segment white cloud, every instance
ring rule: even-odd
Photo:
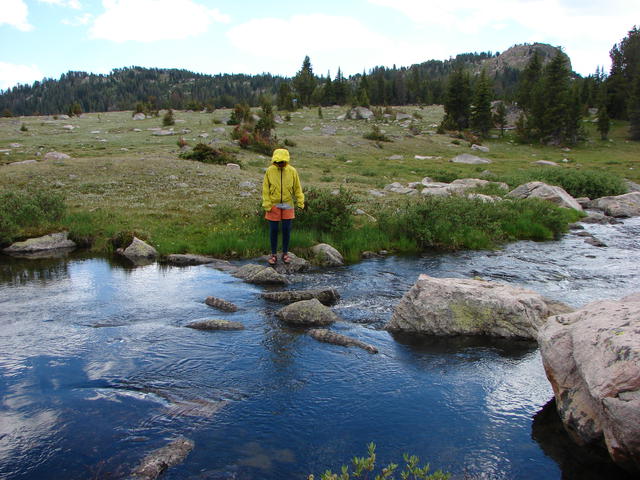
[[[304,55],[310,55],[315,74],[323,74],[330,69],[334,75],[340,66],[345,74],[359,73],[376,65],[407,64],[424,61],[426,51],[436,56],[442,53],[434,47],[417,46],[371,31],[357,19],[320,14],[295,15],[288,19],[272,18],[254,19],[230,29],[226,34],[232,45],[244,53],[242,61],[244,65],[257,65],[258,61],[263,62],[257,67],[243,73],[276,72],[291,74],[300,69]],[[250,56],[254,56],[253,61],[249,62]]]
[[[509,29],[521,32],[521,38],[513,38],[513,44],[528,41],[537,41],[563,46],[574,61],[573,68],[582,73],[592,73],[597,65],[607,61],[609,50],[614,43],[620,40],[633,25],[633,19],[640,18],[640,3],[636,0],[611,0],[604,2],[597,0],[487,0],[480,2],[473,0],[458,0],[454,2],[438,2],[431,0],[369,0],[370,4],[391,8],[405,15],[418,25],[439,29],[444,32],[452,32],[461,37],[484,34],[488,29],[494,31]]]
[[[75,9],[80,9],[82,8],[81,4],[79,0],[37,0],[41,3],[53,4],[54,5],[72,8]]]
[[[229,17],[223,14],[217,9],[210,9],[191,0],[138,0],[134,2],[126,0],[102,0],[105,12],[98,16],[90,30],[90,37],[109,40],[120,43],[127,41],[152,42],[160,40],[171,40],[180,39],[204,33],[212,22],[226,23],[230,21]]]
[[[12,26],[22,31],[29,31],[33,29],[33,26],[29,24],[27,19],[28,13],[28,8],[23,0],[4,0],[0,9],[0,25],[7,24]]]
[[[18,84],[30,84],[37,80],[42,80],[44,76],[37,66],[33,65],[20,65],[3,62],[0,62],[0,90],[5,90]]]
[[[75,17],[71,19],[63,19],[62,22],[63,24],[71,26],[81,26],[89,24],[93,17],[93,15],[89,13],[85,13]]]

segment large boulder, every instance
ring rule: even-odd
[[[295,290],[276,292],[265,292],[261,294],[262,297],[268,300],[280,303],[289,304],[304,300],[309,300],[315,298],[325,305],[333,305],[339,300],[340,296],[335,288],[324,288],[326,289]]]
[[[353,119],[363,119],[368,120],[374,117],[374,113],[369,109],[365,107],[358,106],[351,109],[348,114],[348,118]]]
[[[370,353],[377,354],[379,350],[373,346],[356,339],[324,329],[312,329],[307,332],[311,337],[321,342],[342,346],[354,346],[365,350]]]
[[[310,249],[316,257],[318,263],[322,266],[329,267],[333,267],[340,266],[344,265],[344,260],[340,252],[330,245],[328,244],[322,243],[314,246]]]
[[[604,211],[605,214],[614,217],[629,217],[640,216],[640,192],[631,192],[623,195],[604,197],[599,198],[591,202],[591,207]]]
[[[47,152],[43,157],[45,161],[48,160],[58,161],[63,160],[68,160],[72,157],[67,154],[59,152],[53,151],[51,152]]]
[[[558,186],[551,186],[539,181],[529,182],[519,186],[507,194],[508,197],[515,198],[538,198],[549,201],[561,207],[568,208],[572,208],[579,211],[583,210],[580,204],[562,188]]]
[[[286,323],[292,326],[302,327],[315,326],[327,326],[339,320],[339,317],[329,308],[323,305],[318,299],[314,298],[309,300],[305,300],[293,303],[279,310],[276,315]]]
[[[559,414],[568,433],[580,445],[604,442],[612,459],[625,468],[640,472],[640,292],[619,300],[596,301],[572,313],[550,317],[539,332],[538,337],[544,368],[553,389]]]
[[[69,249],[75,248],[77,244],[68,238],[68,232],[59,232],[35,238],[28,239],[21,242],[16,242],[2,251],[5,253],[11,255],[31,254],[46,251]]]
[[[548,316],[569,311],[569,307],[546,299],[538,293],[522,288],[484,280],[449,278],[435,278],[423,274],[404,296],[396,307],[390,321],[386,326],[388,331],[407,332],[434,335],[478,335],[530,339],[535,339],[538,330]]]
[[[136,265],[143,265],[153,263],[159,255],[156,249],[145,242],[134,236],[132,243],[125,249],[118,249],[118,252],[127,258]]]

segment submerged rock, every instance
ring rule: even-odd
[[[410,332],[433,335],[483,335],[512,338],[535,339],[538,330],[548,316],[571,311],[566,305],[550,301],[536,292],[495,282],[480,280],[449,278],[434,278],[423,274],[399,302],[386,329],[390,331]]]
[[[339,320],[339,317],[329,308],[324,305],[317,299],[313,298],[314,299],[299,301],[291,304],[285,307],[276,313],[277,316],[289,325],[302,327],[311,326],[324,326],[329,325]]]
[[[373,346],[356,339],[324,329],[310,329],[307,333],[316,340],[323,342],[343,346],[355,346],[374,354],[378,353],[378,349]]]
[[[222,319],[209,319],[205,320],[194,321],[186,325],[184,327],[200,330],[242,330],[245,328],[243,324],[239,322],[230,321]]]
[[[64,250],[73,249],[77,244],[68,238],[68,232],[60,232],[47,235],[41,237],[33,238],[20,242],[16,242],[2,251],[6,254],[12,255],[31,254],[45,251]]]
[[[559,414],[567,431],[574,441],[581,445],[593,444],[604,441],[612,459],[621,466],[632,471],[640,471],[640,292],[618,300],[607,300],[590,303],[575,312],[551,317],[539,331],[538,341],[546,374],[553,388]]]
[[[144,480],[154,480],[169,468],[182,463],[194,447],[194,441],[181,437],[174,440],[166,446],[152,452],[143,459],[140,464],[133,470],[132,474],[133,478]]]
[[[205,303],[209,306],[213,307],[226,312],[235,312],[239,309],[235,304],[219,298],[210,296],[205,299]]]
[[[267,300],[289,304],[304,300],[309,300],[315,298],[319,300],[323,304],[328,306],[334,304],[339,300],[340,296],[335,288],[328,288],[324,289],[296,290],[276,292],[265,292],[260,295]]]
[[[191,266],[200,265],[223,262],[229,265],[229,262],[211,257],[210,256],[191,254],[169,254],[166,260],[168,264],[179,266]]]

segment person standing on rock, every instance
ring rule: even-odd
[[[287,149],[277,149],[273,152],[272,163],[266,170],[263,182],[262,205],[266,213],[265,217],[269,222],[271,254],[268,260],[269,265],[275,265],[277,261],[278,236],[281,224],[282,234],[282,261],[290,264],[290,257],[288,253],[292,221],[295,216],[294,205],[304,210],[304,196],[297,171],[290,163],[290,155]]]

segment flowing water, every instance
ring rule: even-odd
[[[382,329],[400,298],[422,273],[442,277],[478,277],[524,286],[576,307],[597,299],[620,297],[640,288],[640,222],[636,218],[614,226],[585,226],[609,246],[597,249],[573,233],[554,243],[518,242],[496,252],[472,252],[368,260],[354,265],[292,276],[294,289],[334,285],[343,295],[335,310],[344,320],[331,328],[377,346],[380,354],[319,343],[302,332],[283,326],[274,314],[279,307],[260,298],[263,289],[206,266],[180,268],[155,265],[135,268],[77,254],[60,259],[0,260],[0,479],[47,479],[126,478],[146,454],[183,435],[196,445],[185,461],[164,473],[165,479],[303,479],[365,454],[367,442],[376,442],[379,463],[400,462],[404,451],[416,455],[458,478],[522,479],[625,478],[618,470],[574,449],[559,429],[544,419],[554,415],[538,413],[553,396],[534,342],[463,338],[394,338]],[[190,321],[207,318],[225,318],[245,323],[245,331],[207,332],[183,328]],[[203,304],[209,294],[239,305],[237,313],[223,314]]]

